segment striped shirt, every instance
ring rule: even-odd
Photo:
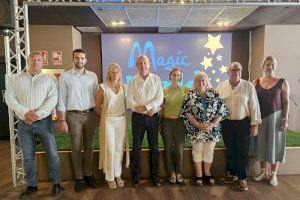
[[[28,72],[23,72],[18,74],[14,74],[12,77],[8,78],[8,83],[6,87],[5,98],[8,107],[12,109],[15,113],[21,120],[25,119],[25,115],[28,111],[32,110],[36,110],[36,114],[38,115],[38,120],[48,117],[53,111],[53,110],[57,104],[58,98],[57,82],[54,76],[46,74],[40,73],[32,77]]]
[[[144,80],[139,74],[135,75],[129,83],[128,87],[127,102],[127,106],[133,111],[135,111],[135,106],[146,106],[147,110],[153,109],[153,113],[158,113],[156,112],[160,111],[160,107],[163,102],[163,97],[164,97],[162,85],[160,77],[151,73],[149,73],[148,77]]]
[[[93,72],[87,70],[82,74],[78,73],[73,69],[63,73],[60,77],[59,82],[59,93],[58,108],[57,106],[58,111],[65,112],[69,110],[86,110],[95,107],[96,103],[96,98],[98,91],[98,80],[97,75]]]
[[[232,89],[229,79],[219,84],[216,90],[224,101],[229,111],[229,116],[228,114],[227,119],[232,120],[241,120],[249,116],[252,125],[256,125],[261,123],[261,116],[259,104],[255,88],[251,82],[241,79],[238,85],[233,89]]]

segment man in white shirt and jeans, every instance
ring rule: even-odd
[[[225,180],[226,183],[230,183],[239,180],[239,189],[242,191],[248,190],[246,179],[247,175],[249,145],[250,141],[250,136],[257,136],[258,126],[261,122],[261,118],[259,104],[255,88],[251,82],[241,79],[242,64],[234,62],[228,66],[227,71],[229,79],[219,84],[217,90],[223,100],[229,111],[229,114],[226,119],[221,122],[223,139],[226,148],[227,168],[227,176]]]
[[[140,152],[143,139],[146,130],[147,133],[147,137],[150,149],[150,155],[151,175],[152,181],[155,186],[160,186],[159,173],[159,160],[158,139],[159,117],[158,112],[160,111],[160,107],[163,102],[163,92],[161,80],[157,75],[150,73],[150,65],[149,58],[143,54],[136,59],[136,65],[138,72],[132,79],[129,84],[128,87],[127,106],[133,111],[132,116],[133,152],[133,184],[136,188],[139,186],[141,167]]]
[[[58,103],[59,119],[62,129],[69,135],[71,140],[72,160],[73,168],[75,175],[75,181],[74,190],[79,193],[86,185],[93,188],[96,187],[96,183],[92,173],[93,151],[93,141],[96,125],[97,127],[98,119],[95,109],[94,110],[98,88],[98,80],[97,75],[93,72],[86,70],[85,67],[87,60],[85,51],[81,49],[77,49],[73,51],[73,56],[74,68],[62,74],[59,80],[59,101]],[[82,142],[84,151],[82,155],[81,149]]]
[[[25,199],[27,198],[37,191],[36,163],[35,158],[35,150],[38,137],[45,151],[48,158],[49,174],[53,184],[52,193],[55,195],[59,194],[61,190],[60,183],[60,166],[55,137],[55,130],[51,115],[54,109],[57,104],[58,98],[57,82],[55,77],[42,73],[41,70],[43,66],[43,57],[38,53],[32,53],[28,57],[28,72],[21,72],[10,77],[9,82],[6,87],[5,98],[8,107],[13,110],[19,119],[18,128],[17,127],[18,138],[23,154],[23,160],[26,176],[28,188],[21,194],[20,199]]]

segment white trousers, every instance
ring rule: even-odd
[[[201,162],[203,161],[207,163],[211,163],[213,162],[214,148],[216,144],[217,143],[212,141],[210,142],[198,142],[192,145],[192,153],[193,161],[196,162]]]
[[[121,176],[122,170],[122,162],[124,151],[125,130],[126,126],[126,120],[124,116],[120,117],[114,117],[106,116],[106,120],[105,125],[106,136],[107,158],[107,171],[105,175],[105,180],[108,181],[113,181],[115,177],[117,177]]]

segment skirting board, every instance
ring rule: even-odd
[[[299,157],[300,151],[300,147],[287,147],[286,162],[282,164],[280,164],[278,174],[286,175],[289,174],[300,174],[300,161]],[[71,151],[59,151],[61,171],[61,176],[62,180],[73,180],[73,174],[71,158]],[[226,169],[225,154],[225,150],[221,148],[216,148],[214,156],[214,161],[212,165],[212,172],[215,176],[220,177],[224,176]],[[37,168],[38,178],[39,181],[46,181],[50,180],[48,173],[47,159],[44,152],[37,152],[36,155]],[[191,153],[191,149],[184,149],[183,168],[182,176],[188,178],[193,176],[192,160]],[[150,178],[149,157],[149,150],[144,148],[141,152],[141,157],[142,169],[141,178]],[[99,151],[95,150],[93,154],[94,158],[93,167],[93,172],[96,179],[104,179],[104,176],[101,170],[98,169],[99,157]],[[169,176],[165,168],[164,151],[162,148],[160,151],[160,174],[161,178]],[[253,176],[255,174],[259,172],[259,163],[250,157],[249,162],[249,176]],[[123,167],[122,177],[126,179],[131,179],[131,169]]]

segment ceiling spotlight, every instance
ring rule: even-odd
[[[229,24],[229,22],[224,22],[224,24],[223,22],[224,26],[228,26]]]
[[[184,0],[181,0],[180,3],[183,4],[185,3]]]
[[[223,22],[218,22],[217,25],[219,26],[223,26]]]
[[[112,26],[118,26],[125,25],[125,22],[121,20],[121,21],[118,22],[114,21],[111,22]]]

